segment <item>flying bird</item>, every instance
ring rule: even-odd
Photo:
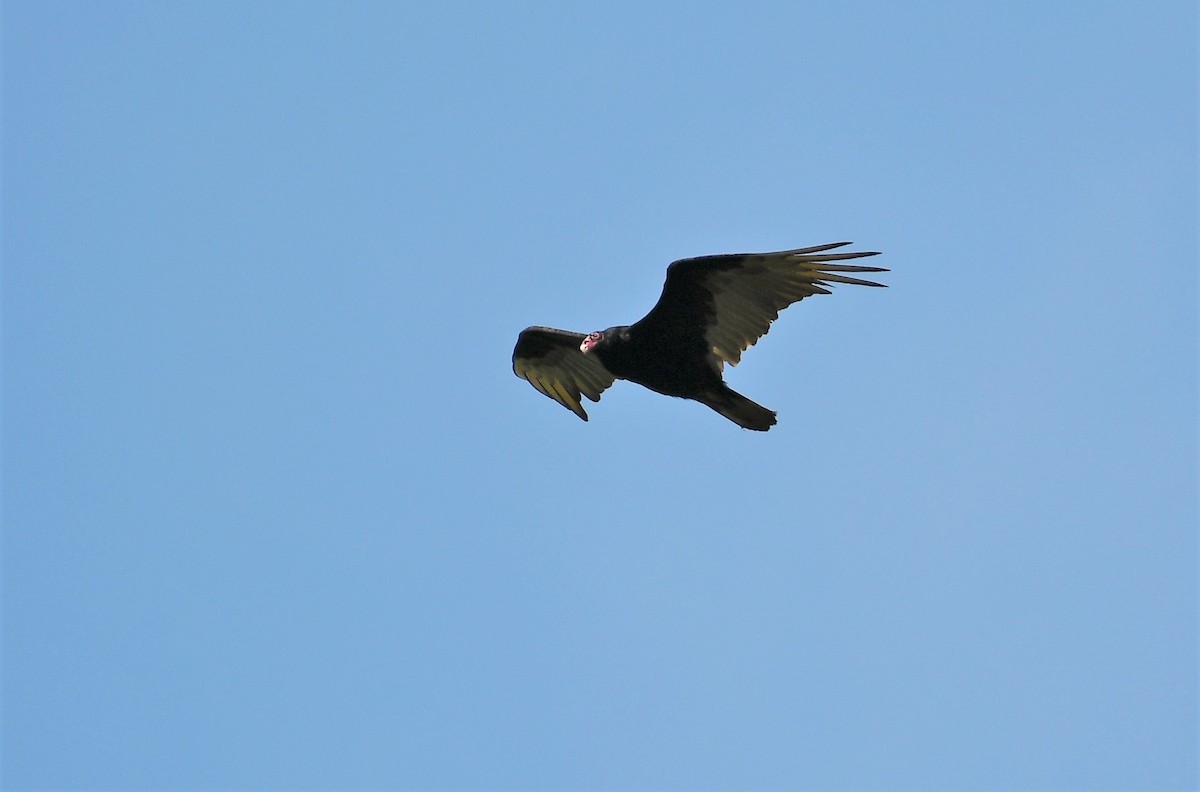
[[[737,365],[743,352],[765,334],[782,309],[813,294],[829,294],[832,283],[880,287],[884,285],[845,274],[887,272],[884,268],[835,263],[879,254],[875,252],[827,252],[852,243],[842,242],[772,253],[715,255],[677,260],[669,266],[662,294],[650,312],[636,323],[584,334],[531,325],[520,333],[513,354],[513,372],[587,422],[581,399],[583,395],[595,403],[616,378],[631,381],[661,394],[699,401],[745,429],[765,431],[776,423],[776,413],[731,390],[723,381],[723,364]]]

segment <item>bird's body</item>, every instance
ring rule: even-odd
[[[724,363],[738,364],[742,352],[765,334],[781,309],[814,293],[828,293],[828,284],[883,285],[842,274],[848,272],[884,272],[882,268],[831,263],[876,254],[872,252],[828,253],[824,252],[850,243],[833,244],[776,253],[720,255],[680,260],[670,265],[661,298],[651,311],[638,322],[584,335],[541,327],[529,327],[520,334],[513,356],[513,372],[587,421],[580,399],[581,395],[598,402],[601,392],[616,379],[626,379],[662,394],[700,401],[744,428],[764,431],[774,424],[776,414],[728,388],[722,377]]]
[[[673,338],[648,332],[634,325],[610,328],[601,332],[600,336],[586,351],[593,355],[617,378],[631,381],[664,395],[691,398],[693,394],[720,384],[721,376],[705,359],[706,350],[701,339],[694,337]]]

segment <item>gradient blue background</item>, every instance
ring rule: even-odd
[[[661,789],[1182,790],[1197,786],[1197,13],[1194,2],[1038,3],[531,4],[5,2],[3,14],[3,786],[13,789]],[[705,408],[617,383],[584,423],[510,374],[515,334],[529,323],[586,331],[639,318],[656,300],[667,263],[692,254],[779,249],[847,239],[882,252],[889,290],[846,288],[791,308],[728,380],[780,414],[770,434],[743,432]]]

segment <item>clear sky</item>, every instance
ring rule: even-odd
[[[1193,2],[601,3],[6,2],[3,7],[3,786],[12,789],[769,790],[1183,790],[1197,787],[1197,8]],[[511,374],[515,335],[531,323],[587,331],[639,319],[657,298],[668,262],[689,255],[783,249],[843,240],[880,252],[888,290],[843,287],[793,307],[727,377],[734,388],[780,413],[769,434],[743,431],[704,407],[617,382],[583,422]]]

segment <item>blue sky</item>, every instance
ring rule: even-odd
[[[1187,2],[643,4],[5,2],[3,14],[3,786],[12,789],[445,789],[1182,790],[1197,786],[1197,9]],[[654,302],[671,259],[711,253],[774,250],[844,240],[882,253],[887,291],[845,287],[790,308],[727,380],[780,415],[771,433],[744,432],[703,407],[617,382],[583,423],[510,373],[515,334],[530,323],[587,331],[638,319]]]

